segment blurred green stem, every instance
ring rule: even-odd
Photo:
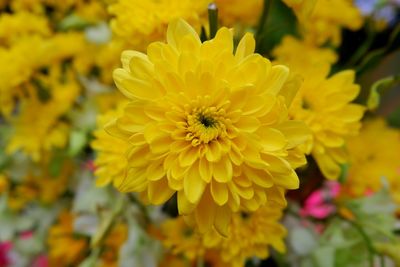
[[[256,38],[257,46],[260,41],[263,34],[267,24],[269,11],[270,11],[271,5],[272,0],[264,0],[263,7],[262,15],[261,15],[256,33]]]
[[[210,33],[209,39],[213,39],[215,36],[218,30],[218,9],[216,4],[214,3],[210,3],[208,6],[208,10],[209,26],[209,31],[210,29],[209,35]]]
[[[369,21],[368,20],[366,24],[367,26],[367,36],[365,41],[358,48],[353,55],[349,60],[346,65],[346,67],[353,67],[364,57],[371,47],[374,41],[376,36],[376,32],[374,29],[373,22]]]

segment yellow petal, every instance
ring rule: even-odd
[[[235,123],[235,127],[237,127],[240,131],[249,132],[255,132],[260,126],[261,125],[259,120],[256,118],[248,116],[242,116],[239,120],[239,121]]]
[[[205,233],[210,230],[213,224],[215,216],[216,208],[216,206],[212,200],[209,192],[205,192],[205,193],[198,206],[195,211],[195,217],[198,227],[200,233]]]
[[[147,179],[150,181],[156,181],[164,177],[165,177],[165,172],[163,166],[161,162],[157,162],[148,165],[146,172]]]
[[[280,91],[288,78],[289,74],[289,70],[286,66],[280,65],[276,65],[272,67],[267,80],[266,83],[266,88],[267,86],[266,92],[271,93],[269,94],[277,95]]]
[[[187,35],[191,35],[196,40],[200,43],[200,40],[198,35],[194,29],[185,21],[182,19],[178,19],[173,21],[169,24],[167,31],[167,40],[168,44],[178,49],[179,49],[181,40]]]
[[[242,60],[243,59],[254,52],[255,48],[255,40],[252,33],[246,33],[240,41],[236,50],[235,56],[238,60]]]
[[[179,163],[184,167],[193,165],[195,162],[199,157],[199,150],[196,148],[192,146],[189,146],[179,154]]]
[[[202,157],[199,161],[199,172],[202,179],[207,183],[208,183],[211,181],[212,175],[212,164],[207,161],[206,158]]]
[[[214,226],[218,233],[225,237],[228,237],[229,233],[229,227],[231,220],[232,213],[228,206],[226,204],[225,206],[219,207],[216,208],[216,215],[215,217]]]
[[[226,183],[233,179],[232,178],[233,174],[232,165],[229,159],[225,157],[219,161],[215,163],[213,163],[213,176],[215,180],[221,183]]]
[[[211,162],[214,162],[219,161],[222,155],[222,150],[221,146],[218,141],[212,141],[206,146],[206,150],[205,155],[207,160]]]
[[[194,204],[198,203],[204,191],[206,184],[204,180],[201,177],[199,173],[197,168],[194,166],[192,166],[187,173],[184,178],[184,191],[185,195],[189,202],[193,203]]]
[[[228,189],[225,183],[219,183],[214,180],[212,180],[211,185],[211,193],[213,198],[216,203],[220,206],[224,205],[228,200]]]
[[[128,98],[133,99],[137,99],[153,100],[162,97],[162,93],[157,87],[153,86],[149,81],[141,80],[132,76],[130,73],[123,69],[116,69],[113,73],[113,77],[116,85],[119,90]]]
[[[157,181],[153,181],[149,182],[148,187],[148,198],[152,205],[160,205],[164,203],[171,198],[171,197],[176,192],[168,187],[167,179],[161,179]]]
[[[283,133],[278,130],[273,128],[267,127],[261,127],[257,130],[257,134],[260,136],[263,147],[266,151],[276,151],[284,149],[286,145],[288,142]]]
[[[179,191],[178,192],[177,200],[178,210],[180,215],[188,215],[192,213],[196,206],[196,205],[189,202],[185,195],[183,190]]]
[[[254,168],[249,167],[245,167],[243,168],[244,174],[245,176],[254,183],[262,187],[267,188],[271,187],[274,183],[273,184],[273,179],[270,173],[269,173],[265,170],[254,169]]]
[[[334,161],[330,156],[325,153],[324,154],[320,153],[312,153],[312,154],[318,165],[321,171],[326,178],[333,180],[337,179],[339,177],[341,170],[339,164]]]

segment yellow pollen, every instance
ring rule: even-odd
[[[220,137],[226,136],[226,127],[224,123],[224,119],[225,111],[222,109],[218,109],[214,107],[202,107],[198,108],[194,108],[191,113],[187,115],[187,133],[185,139],[191,142],[193,146],[197,146],[201,144],[207,144],[211,141],[216,139]]]

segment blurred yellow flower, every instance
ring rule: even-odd
[[[8,143],[5,151],[10,154],[20,150],[31,157],[35,161],[39,161],[44,153],[49,152],[54,148],[61,148],[65,147],[68,139],[69,125],[65,122],[59,120],[61,116],[65,114],[71,107],[80,91],[80,87],[73,79],[70,74],[64,83],[59,82],[60,77],[56,73],[55,77],[51,77],[43,82],[48,82],[48,86],[50,99],[43,101],[37,95],[36,89],[33,84],[28,88],[30,93],[30,97],[21,101],[21,106],[19,115],[12,118],[10,121],[14,128],[14,133]]]
[[[304,65],[312,66],[322,64],[332,64],[337,61],[338,57],[334,51],[328,48],[319,48],[314,45],[295,38],[289,35],[288,35],[283,38],[281,42],[273,51],[273,55],[282,63],[289,66],[289,67],[300,71],[303,69]]]
[[[342,71],[328,78],[330,68],[326,66],[316,66],[310,68],[310,72],[304,75],[304,82],[290,109],[289,114],[295,119],[305,121],[312,131],[313,135],[312,154],[324,176],[329,179],[337,179],[341,171],[340,164],[346,163],[348,159],[345,147],[346,141],[349,137],[357,135],[361,126],[361,122],[365,109],[362,105],[350,103],[356,98],[360,91],[360,87],[354,83],[355,76],[354,71]]]
[[[173,255],[182,256],[186,259],[192,261],[197,259],[203,257],[205,252],[205,248],[202,242],[202,237],[197,233],[193,227],[187,225],[183,217],[176,217],[178,218],[167,219],[162,223],[160,227],[161,241],[164,247],[166,248],[168,253]]]
[[[20,12],[12,14],[2,14],[0,18],[0,45],[9,45],[25,35],[36,34],[42,36],[49,36],[51,33],[50,26],[48,22],[46,17],[41,16],[32,14],[27,12]]]
[[[321,45],[330,42],[333,46],[338,46],[341,41],[341,31],[343,27],[352,30],[356,30],[362,27],[363,21],[362,15],[358,8],[349,0],[318,0],[312,12],[311,16],[299,19],[300,27],[306,40],[314,44]]]
[[[155,41],[160,41],[165,39],[165,34],[168,24],[175,19],[180,18],[184,19],[199,31],[201,24],[201,17],[206,15],[209,0],[151,0],[147,1],[137,0],[118,0],[109,6],[109,13],[115,17],[111,21],[111,27],[114,33],[135,49],[144,51],[148,44]]]
[[[8,191],[9,184],[8,179],[4,174],[0,174],[0,194],[2,194],[4,192]]]
[[[348,146],[350,157],[350,166],[346,183],[343,187],[350,195],[358,197],[362,196],[370,191],[374,192],[378,191],[383,187],[385,183],[388,184],[388,188],[396,202],[400,204],[400,132],[398,129],[390,128],[382,118],[367,120],[358,136],[353,138],[348,141]]]
[[[226,28],[221,28],[214,39],[202,44],[195,30],[182,20],[177,20],[170,25],[167,32],[167,43],[155,42],[148,47],[148,55],[133,51],[125,51],[122,56],[123,69],[118,69],[113,73],[117,87],[130,101],[123,114],[105,129],[112,135],[129,141],[128,154],[127,178],[118,186],[119,191],[128,192],[135,191],[144,193],[150,203],[158,205],[167,201],[173,194],[177,193],[179,214],[191,215],[202,233],[214,226],[222,235],[227,235],[231,214],[240,210],[253,211],[273,199],[284,205],[283,189],[297,189],[300,183],[292,165],[293,155],[304,160],[304,155],[299,155],[296,149],[309,138],[309,129],[301,121],[289,121],[284,97],[279,92],[293,85],[288,83],[289,69],[281,65],[272,66],[269,60],[254,53],[255,41],[249,33],[244,36],[233,55],[233,34]]]
[[[126,224],[122,223],[119,223],[114,226],[110,232],[102,245],[101,262],[99,267],[116,267],[120,266],[119,261],[119,252],[121,247],[127,239],[128,235],[128,228]]]
[[[255,25],[259,20],[260,15],[263,8],[263,0],[248,0],[244,1],[238,0],[216,0],[215,3],[218,8],[218,14],[223,26],[228,26],[230,27],[238,24]]]
[[[269,245],[282,254],[286,251],[284,241],[287,231],[283,225],[279,221],[282,216],[282,208],[278,206],[267,205],[262,207],[253,213],[247,213],[245,212],[234,214],[228,238],[224,238],[212,232],[208,233],[204,238],[205,246],[217,250],[223,261],[231,264],[228,266],[237,267],[241,267],[245,265],[246,260],[252,257],[256,257],[263,259],[269,257]]]
[[[130,144],[122,139],[110,135],[104,130],[104,126],[110,121],[122,113],[122,105],[120,105],[119,110],[112,110],[98,117],[98,127],[93,134],[95,138],[91,145],[93,149],[97,151],[95,162],[96,167],[95,174],[97,178],[96,183],[97,186],[104,186],[110,183],[114,183],[116,185],[121,184],[121,180],[125,178],[127,160],[125,155],[126,147]]]
[[[357,135],[361,125],[360,121],[363,116],[365,108],[360,105],[351,103],[358,95],[360,90],[360,86],[354,83],[355,75],[354,71],[349,70],[339,72],[328,78],[330,71],[330,63],[336,60],[336,55],[328,49],[318,48],[303,42],[297,41],[291,37],[286,37],[281,45],[275,49],[274,53],[279,63],[287,64],[289,68],[303,77],[304,81],[297,95],[290,93],[294,100],[289,111],[289,115],[294,119],[304,121],[312,131],[313,135],[313,141],[308,143],[303,149],[307,153],[311,148],[311,153],[318,165],[324,176],[329,179],[337,179],[341,171],[340,164],[347,162],[348,159],[345,147],[346,141],[349,137]]]
[[[84,258],[87,252],[88,246],[88,238],[74,234],[73,224],[74,220],[74,215],[68,212],[64,212],[60,214],[57,223],[50,228],[47,240],[49,252],[48,256],[50,266],[58,266],[62,267],[67,266],[77,266]]]
[[[308,19],[311,15],[314,9],[316,4],[319,0],[283,0],[284,3],[293,9],[296,15],[297,16],[302,20]]]

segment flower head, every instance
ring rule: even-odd
[[[357,30],[363,25],[363,19],[360,11],[353,5],[352,1],[344,0],[318,0],[310,16],[305,18],[301,17],[298,19],[306,40],[311,43],[319,45],[329,42],[336,46],[340,44],[341,40],[341,28],[347,28],[351,30]]]
[[[109,6],[109,12],[116,17],[111,21],[111,26],[114,33],[131,45],[133,45],[135,49],[144,50],[149,43],[156,41],[164,40],[165,35],[165,31],[169,23],[175,19],[182,18],[186,20],[192,25],[200,30],[200,21],[202,16],[206,14],[207,8],[208,0],[152,0],[148,1],[134,0],[119,0]]]
[[[219,16],[223,26],[231,26],[242,23],[242,24],[253,25],[257,23],[261,14],[263,4],[263,0],[249,0],[245,1],[237,0],[216,0],[215,2],[218,8]]]
[[[129,144],[125,140],[117,138],[108,134],[104,129],[105,124],[122,112],[121,108],[118,110],[112,110],[98,117],[98,128],[94,132],[95,139],[90,146],[97,151],[97,156],[95,162],[96,169],[95,174],[97,178],[96,183],[97,186],[104,186],[112,182],[119,185],[121,179],[125,177],[125,168],[127,163],[123,148]]]
[[[283,44],[274,51],[277,56],[278,62],[286,64],[295,72],[300,74],[303,77],[304,81],[294,99],[289,111],[290,116],[295,119],[304,121],[312,131],[314,139],[302,148],[307,152],[310,150],[324,176],[330,179],[337,179],[341,171],[340,164],[347,162],[347,154],[345,148],[346,140],[350,137],[357,135],[361,125],[360,121],[363,116],[365,108],[359,104],[350,103],[358,96],[360,89],[359,85],[354,83],[355,75],[354,71],[348,70],[339,72],[328,78],[330,70],[330,63],[335,59],[335,55],[328,50],[317,48],[288,39],[285,39]],[[305,58],[308,54],[309,60]]]
[[[261,259],[265,259],[269,257],[269,245],[281,253],[283,253],[287,250],[283,241],[287,233],[286,229],[279,221],[282,216],[282,208],[272,205],[267,205],[260,208],[255,213],[248,213],[244,212],[235,214],[233,218],[229,233],[228,238],[224,238],[216,234],[211,231],[205,236],[204,241],[205,246],[213,249],[219,252],[223,261],[231,264],[228,266],[239,267],[244,266],[247,259],[253,257],[257,257]]]
[[[349,140],[348,146],[350,157],[350,166],[348,174],[348,178],[344,187],[350,195],[358,197],[364,195],[367,191],[377,192],[382,188],[385,182],[389,185],[389,190],[396,201],[400,204],[400,196],[399,192],[400,184],[400,132],[396,129],[388,127],[383,119],[378,118],[370,121],[366,121],[359,135]]]
[[[281,92],[298,84],[288,82],[289,72],[287,67],[280,65],[273,66],[266,58],[254,53],[255,42],[251,34],[245,34],[234,55],[232,32],[225,28],[219,30],[215,39],[202,43],[194,29],[181,19],[170,24],[167,34],[167,43],[156,42],[149,46],[147,55],[134,51],[125,51],[122,56],[123,68],[115,70],[114,77],[117,87],[129,100],[123,114],[107,127],[108,133],[128,141],[126,175],[117,188],[124,192],[142,192],[151,204],[162,204],[177,192],[179,214],[191,215],[202,233],[213,227],[226,236],[232,212],[243,210],[254,211],[269,201],[275,201],[285,205],[283,190],[299,188],[299,180],[293,168],[303,156],[297,149],[309,136],[309,131],[303,122],[288,120],[286,101]]]

